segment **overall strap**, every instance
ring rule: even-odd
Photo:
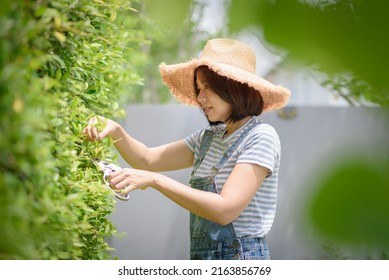
[[[194,165],[191,176],[195,176],[194,175],[204,158],[210,146],[211,146],[212,140],[214,136],[217,132],[217,130],[210,129],[206,129],[202,138],[200,146],[199,156],[195,162]]]
[[[239,136],[221,158],[219,162],[213,167],[212,168],[213,173],[217,173],[224,165],[229,158],[236,149],[237,147],[252,129],[258,124],[262,123],[262,121],[257,122],[255,118],[254,118],[250,120],[250,121],[244,129],[240,136]]]

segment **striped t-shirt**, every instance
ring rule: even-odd
[[[219,194],[231,171],[237,163],[247,163],[259,165],[268,168],[270,172],[249,204],[233,223],[236,232],[239,237],[245,237],[249,236],[264,237],[269,231],[272,225],[274,219],[276,207],[278,178],[280,162],[281,150],[280,141],[277,133],[273,127],[265,123],[260,123],[259,117],[255,115],[254,120],[257,124],[240,143],[225,164],[215,176],[215,183]],[[212,167],[217,164],[225,152],[230,147],[243,131],[244,127],[249,123],[248,121],[245,125],[223,139],[223,135],[226,129],[225,125],[221,125],[211,128],[217,131],[205,157],[193,176],[198,177],[210,176]],[[194,154],[195,162],[199,155],[201,140],[206,129],[202,129],[184,139],[187,145]]]

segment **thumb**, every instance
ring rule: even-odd
[[[108,134],[109,136],[110,131],[109,127],[106,127],[99,133],[98,138],[99,140],[103,140]]]

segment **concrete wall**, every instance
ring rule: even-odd
[[[282,144],[282,160],[279,184],[279,192],[276,219],[268,237],[272,259],[315,259],[321,257],[321,247],[306,229],[301,229],[301,215],[305,198],[310,192],[310,183],[315,181],[321,170],[349,152],[362,151],[366,158],[373,157],[380,152],[380,147],[387,147],[389,142],[388,117],[383,111],[378,109],[312,107],[308,108],[297,108],[295,117],[288,119],[281,118],[277,112],[263,114],[262,119],[277,128]],[[133,192],[128,202],[118,201],[117,211],[111,216],[119,231],[125,233],[121,238],[114,237],[111,244],[115,249],[113,256],[123,259],[188,259],[189,253],[189,213],[172,202],[156,191],[150,190]],[[178,105],[134,105],[127,108],[128,115],[123,125],[132,136],[150,146],[154,146],[181,139],[208,124],[199,109]],[[188,183],[191,169],[166,173],[182,183]],[[121,166],[126,166],[123,161]]]

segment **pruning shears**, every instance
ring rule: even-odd
[[[116,171],[121,170],[121,167],[112,163],[97,159],[93,159],[92,161],[94,165],[100,169],[103,173],[103,180],[105,184],[112,192],[115,196],[121,200],[125,201],[129,200],[129,194],[124,195],[119,192],[112,189],[108,180],[108,176],[109,177],[111,173]]]

